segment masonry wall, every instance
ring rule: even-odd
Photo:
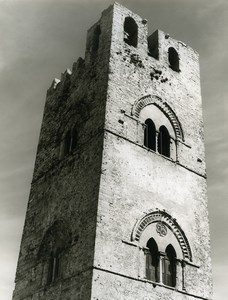
[[[103,14],[101,20],[88,31],[85,59],[80,58],[73,66],[72,71],[66,70],[62,75],[61,80],[55,79],[47,94],[34,172],[21,245],[16,277],[16,284],[13,299],[68,299],[90,299],[96,223],[97,217],[97,205],[100,179],[103,142],[103,134],[108,75],[108,65],[110,49],[110,30],[112,15],[112,11],[106,10]],[[52,239],[57,239],[64,249],[61,254],[60,275],[53,283],[47,285],[49,248],[51,247]],[[75,149],[70,153],[64,154],[63,148],[65,133],[74,128],[77,132],[77,143]],[[52,229],[54,222],[60,223],[63,229]],[[49,241],[46,237],[48,230],[51,230]],[[100,31],[95,31],[99,27]]]
[[[202,299],[211,298],[212,285],[206,185],[203,126],[200,87],[198,54],[184,43],[176,41],[163,32],[158,31],[158,45],[159,59],[148,56],[147,39],[147,26],[146,21],[116,3],[114,7],[114,13],[110,65],[110,74],[107,99],[104,145],[101,182],[99,198],[98,219],[95,252],[95,265],[97,269],[93,277],[93,284],[92,299],[120,299],[120,295],[125,299],[191,299],[195,297]],[[145,279],[145,258],[141,247],[146,245],[135,244],[131,242],[131,235],[136,222],[147,213],[158,209],[166,211],[175,218],[187,236],[193,255],[193,263],[185,266],[185,291],[179,286],[175,289],[153,284]],[[134,102],[146,95],[154,95],[159,97],[171,107],[181,123],[184,135],[184,141],[177,144],[178,160],[169,159],[144,147],[142,125],[132,114],[132,109]],[[124,19],[128,16],[132,16],[138,26],[138,44],[137,48],[127,45],[123,40],[123,29]],[[170,68],[168,60],[168,47],[175,47],[180,56],[180,72],[175,72]],[[181,272],[177,275],[182,276]]]
[[[153,286],[149,281],[144,281],[136,280],[132,278],[116,276],[113,274],[109,274],[108,277],[106,272],[98,271],[94,271],[94,277],[95,284],[93,290],[93,299],[111,299],[115,300],[122,299],[136,300],[134,299],[157,300],[168,300],[172,299],[179,300],[188,300],[197,299],[197,297],[193,297],[188,295],[184,293],[177,293],[174,289],[170,289],[163,286]],[[109,288],[104,289],[104,285],[98,282],[105,282]]]
[[[187,293],[201,297],[209,298],[211,290],[211,267],[208,222],[206,190],[206,183],[204,178],[179,166],[164,158],[112,134],[108,133],[105,138],[103,165],[104,169],[100,189],[99,218],[96,241],[95,265],[108,276],[111,271],[120,282],[126,277],[131,277],[132,295],[125,299],[133,299],[136,292],[137,280],[145,280],[145,258],[141,247],[147,245],[131,244],[131,235],[137,220],[150,211],[165,210],[175,218],[187,236],[193,253],[193,266],[187,264],[185,283]],[[94,291],[98,290],[98,279],[95,284]],[[173,292],[170,299],[177,299]],[[117,288],[116,298],[120,291]],[[106,299],[103,293],[101,299]],[[161,290],[158,285],[156,290]]]

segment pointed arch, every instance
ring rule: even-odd
[[[162,261],[163,265],[162,270],[163,272],[162,277],[162,282],[166,285],[173,287],[177,286],[176,285],[176,252],[174,248],[170,243],[166,248],[165,253],[166,254]]]
[[[156,128],[154,123],[151,119],[147,119],[145,122],[146,128],[145,126],[144,133],[144,146],[145,146],[152,150],[156,151]]]
[[[159,252],[158,247],[156,241],[152,238],[150,238],[147,243],[146,248],[147,246],[148,250],[145,250],[146,260],[146,278],[155,282],[159,282],[159,271],[160,273],[159,264]]]
[[[56,220],[47,230],[44,234],[43,238],[40,245],[38,253],[38,260],[42,263],[44,272],[46,276],[46,285],[50,285],[56,281],[61,278],[63,269],[62,268],[62,262],[64,258],[66,251],[70,245],[72,236],[68,225],[62,220]]]
[[[134,241],[138,242],[140,239],[142,233],[148,225],[158,222],[161,223],[172,231],[176,238],[180,246],[184,258],[189,260],[192,261],[192,252],[187,238],[184,232],[179,225],[175,219],[170,216],[172,215],[170,215],[164,211],[158,211],[151,212],[147,214],[139,220],[136,223],[133,230],[131,239]]]
[[[124,42],[131,46],[136,47],[137,47],[138,41],[138,26],[135,21],[132,17],[126,17],[124,23]]]
[[[163,155],[167,157],[170,157],[170,135],[167,128],[163,125],[159,128],[158,139],[158,152]]]
[[[152,104],[158,107],[166,116],[169,120],[172,125],[173,128],[176,136],[176,139],[179,140],[184,141],[184,136],[182,128],[179,120],[174,112],[170,106],[164,101],[159,97],[155,95],[147,95],[135,101],[132,108],[132,115],[138,118],[142,109],[146,106]]]
[[[60,220],[56,220],[47,230],[44,235],[42,239],[38,253],[38,258],[43,258],[48,257],[53,253],[55,254],[56,250],[58,253],[64,249],[67,248],[71,241],[71,233],[68,226],[67,225],[64,221]]]
[[[179,55],[175,48],[171,47],[168,50],[168,58],[170,65],[170,69],[171,67],[174,71],[178,72],[180,71],[179,66]]]

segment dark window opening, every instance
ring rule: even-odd
[[[67,131],[67,132],[64,139],[63,144],[63,156],[68,154],[70,153],[76,148],[78,139],[78,134],[75,128],[74,129]]]
[[[163,155],[167,157],[170,157],[170,136],[168,131],[166,127],[165,126],[161,126],[159,130],[158,139],[158,152]]]
[[[71,133],[72,132],[68,131],[65,136],[64,141],[64,155],[68,154],[70,152],[71,144]]]
[[[155,58],[155,59],[159,59],[159,55],[158,42],[158,31],[155,31],[153,34],[148,37],[148,55]]]
[[[57,249],[55,253],[53,252],[51,252],[49,260],[48,270],[47,283],[48,285],[52,283],[58,278],[59,278],[59,257],[60,259],[59,253],[59,249]]]
[[[175,287],[176,283],[176,253],[172,245],[170,244],[169,244],[166,249],[166,255],[162,260],[162,280],[164,284],[173,287]]]
[[[78,136],[76,129],[73,129],[71,133],[71,149],[70,150],[72,151],[76,148]]]
[[[145,122],[144,136],[144,146],[145,146],[152,150],[156,151],[156,129],[155,125],[151,119],[147,119]]]
[[[158,247],[154,239],[152,238],[150,238],[146,246],[150,249],[145,252],[146,256],[146,277],[147,279],[155,282],[159,282],[160,271],[159,268],[159,256]]]
[[[165,253],[159,253],[158,247],[157,244],[153,238],[150,238],[147,243],[147,248],[149,248],[145,250],[146,260],[146,279],[156,282],[161,282],[165,285],[173,287],[177,286],[176,285],[176,254],[175,250],[171,244],[169,244],[166,248]]]
[[[125,18],[124,27],[124,40],[127,44],[132,46],[137,47],[138,39],[138,27],[136,23],[133,18],[129,17],[127,17]]]
[[[180,71],[179,66],[179,56],[176,50],[172,47],[171,46],[168,50],[168,58],[170,66],[173,70],[178,72]]]
[[[101,30],[99,25],[97,25],[94,31],[94,33],[92,45],[92,51],[94,51],[94,52],[98,50],[99,46],[100,38]]]

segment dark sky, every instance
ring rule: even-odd
[[[62,72],[76,61],[79,56],[84,56],[86,33],[87,29],[98,20],[102,11],[110,5],[113,1],[97,0],[61,0],[0,0],[0,89],[1,93],[0,110],[1,114],[0,125],[1,136],[0,151],[0,238],[1,242],[0,253],[0,300],[11,300],[17,259],[28,197],[46,92],[52,81],[55,77],[60,78]],[[148,20],[150,34],[158,28],[168,33],[173,37],[186,43],[199,52],[200,56],[202,90],[207,166],[209,206],[215,300],[227,299],[228,289],[227,285],[228,279],[228,211],[227,183],[228,166],[227,162],[228,144],[227,134],[228,122],[227,118],[228,102],[226,98],[228,94],[227,74],[228,66],[227,54],[228,44],[228,0],[128,0],[119,2]]]

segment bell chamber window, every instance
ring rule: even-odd
[[[154,151],[159,151],[157,152],[167,157],[170,157],[170,135],[168,129],[163,125],[160,127],[158,132],[157,133],[156,128],[154,122],[150,119],[145,120],[144,137],[144,146]]]
[[[133,18],[129,17],[126,17],[124,23],[124,42],[131,46],[136,47],[137,47],[138,41],[138,27],[136,23]]]
[[[157,210],[150,211],[139,220],[137,220],[132,232],[131,241],[138,244],[139,251],[138,254],[139,261],[138,270],[138,276],[152,282],[153,285],[157,283],[165,286],[174,288],[178,290],[182,290],[186,291],[186,285],[188,278],[188,272],[191,268],[191,272],[196,272],[199,267],[193,264],[193,260],[192,253],[189,242],[183,230],[174,218],[164,210]]]
[[[176,283],[176,254],[175,250],[171,244],[169,244],[166,249],[164,257],[161,257],[162,263],[162,281],[165,285],[173,287],[175,287]]]
[[[144,251],[145,255],[145,264],[146,262],[145,275],[146,279],[155,282],[162,283],[167,286],[174,287],[176,286],[176,254],[175,250],[171,244],[167,245],[165,252],[160,252],[157,245],[156,241],[152,238],[150,238],[147,243],[146,247]]]
[[[156,151],[156,128],[154,123],[151,119],[147,119],[145,122],[146,127],[145,125],[144,136],[144,145],[150,149]]]
[[[168,58],[170,66],[174,71],[178,72],[180,71],[179,66],[179,56],[176,50],[172,47],[171,46],[168,50]]]
[[[158,152],[163,155],[167,157],[170,157],[170,136],[168,131],[166,127],[165,126],[161,126],[159,129],[158,138]]]
[[[147,279],[152,281],[159,282],[160,278],[160,274],[159,257],[158,247],[154,239],[152,238],[147,242],[147,246],[148,250],[145,250],[146,260],[146,277]]]
[[[143,144],[147,148],[163,156],[171,159],[176,161],[176,145],[177,147],[176,139],[176,135],[173,126],[171,122],[167,116],[160,108],[155,105],[151,104],[144,107],[141,111],[139,117],[142,127],[143,132],[140,130],[137,132],[142,136],[138,138]]]

